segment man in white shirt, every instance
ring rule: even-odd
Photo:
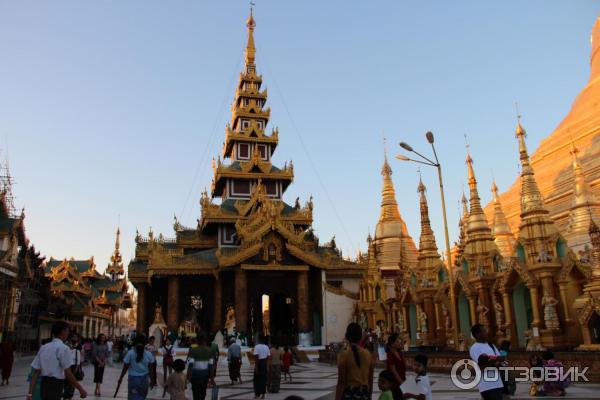
[[[498,368],[505,359],[493,344],[489,343],[487,329],[481,324],[476,324],[471,328],[471,332],[476,341],[471,347],[469,351],[471,359],[477,363],[482,372],[481,378],[478,386],[482,399],[487,400],[502,400],[502,395],[503,383],[501,379],[501,372],[496,370],[494,375],[493,368]],[[488,373],[486,374],[485,368],[488,368]]]
[[[113,346],[113,342],[112,337],[109,337],[106,343],[107,347],[108,355],[108,363],[111,367],[113,364],[113,352],[112,354]]]
[[[65,379],[80,392],[81,398],[85,398],[88,394],[76,379],[70,368],[72,364],[72,355],[70,349],[64,343],[69,334],[69,327],[67,323],[60,321],[53,324],[52,329],[53,340],[41,347],[31,365],[34,369],[27,398],[31,398],[37,379],[41,379],[41,398],[45,400],[60,400],[62,397]]]

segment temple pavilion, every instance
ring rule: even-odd
[[[343,286],[345,281],[358,281],[365,267],[343,258],[333,240],[322,245],[311,227],[313,219],[313,202],[311,198],[302,205],[298,199],[292,204],[285,203],[283,197],[294,176],[294,167],[291,161],[279,166],[272,165],[272,158],[279,141],[279,132],[276,127],[269,132],[270,108],[266,107],[267,93],[255,62],[255,20],[251,12],[246,22],[248,36],[245,52],[245,65],[235,91],[230,122],[226,126],[222,153],[212,165],[214,175],[210,190],[202,192],[200,200],[200,217],[195,228],[186,228],[175,219],[173,239],[149,232],[146,238],[137,233],[135,256],[129,265],[128,277],[138,290],[137,307],[137,330],[145,333],[153,323],[160,325],[163,315],[169,331],[193,333],[198,331],[213,332],[226,330],[226,334],[234,334],[253,342],[259,333],[268,334],[280,343],[322,343],[325,339],[326,289],[339,294],[351,307],[355,299]]]

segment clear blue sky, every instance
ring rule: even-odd
[[[294,161],[296,180],[286,193],[288,202],[314,194],[316,231],[325,242],[334,234],[346,254],[365,248],[365,238],[376,223],[379,211],[384,131],[392,157],[401,139],[425,150],[424,131],[436,132],[440,156],[445,168],[452,237],[456,236],[458,201],[466,177],[463,133],[468,133],[483,202],[489,201],[492,170],[502,191],[517,177],[517,145],[513,134],[515,123],[514,100],[519,102],[531,150],[558,125],[589,76],[590,31],[600,9],[598,1],[376,1],[257,1],[255,12],[258,69],[263,75],[272,111],[271,124],[280,128],[280,142],[274,162]],[[9,157],[18,207],[25,206],[27,235],[44,255],[58,257],[96,257],[98,266],[104,269],[113,248],[114,232],[120,216],[125,262],[133,255],[135,229],[172,234],[173,214],[192,227],[199,216],[200,191],[211,184],[210,159],[220,151],[246,37],[247,1],[4,1],[0,1],[0,146]],[[415,240],[419,234],[416,166],[391,160],[400,210]],[[443,238],[434,170],[423,170],[423,180],[428,185],[433,225],[439,243]]]

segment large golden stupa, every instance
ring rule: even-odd
[[[600,16],[592,29],[591,42],[591,71],[589,81],[576,98],[569,112],[552,134],[542,141],[539,147],[530,158],[545,204],[558,228],[574,250],[582,250],[589,242],[588,230],[590,225],[590,214],[598,221],[600,217],[600,145]],[[517,233],[520,221],[520,178],[507,191],[499,196],[507,219],[513,232]],[[494,202],[486,206],[485,211],[489,221],[494,219]]]

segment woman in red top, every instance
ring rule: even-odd
[[[395,381],[392,387],[392,393],[395,400],[402,400],[403,396],[400,386],[406,379],[406,366],[404,356],[402,350],[402,341],[399,335],[394,333],[389,336],[386,349],[387,356],[386,363],[386,369],[390,371],[395,377]]]

